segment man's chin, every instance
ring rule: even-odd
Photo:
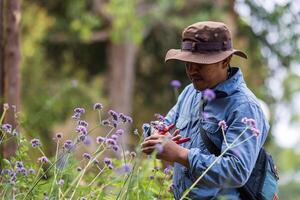
[[[201,91],[205,89],[206,88],[198,84],[194,83],[193,84],[194,88],[197,90]]]

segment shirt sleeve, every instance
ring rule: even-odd
[[[211,168],[203,177],[198,184],[210,187],[230,188],[243,186],[248,179],[254,167],[260,149],[265,141],[269,128],[268,124],[261,109],[256,104],[245,103],[238,106],[228,117],[227,122],[228,128],[226,132],[226,138],[229,145],[244,131],[241,137],[237,140],[236,144],[252,136],[253,132],[248,129],[245,132],[246,125],[242,121],[243,117],[251,118],[256,121],[256,126],[260,133],[257,137],[253,137],[245,142],[227,151]],[[196,181],[199,176],[204,172],[217,157],[212,154],[205,154],[198,148],[191,148],[188,154],[189,170],[193,181]],[[226,145],[223,139],[222,152],[228,147]]]

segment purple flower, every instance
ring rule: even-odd
[[[225,121],[223,120],[221,121],[219,121],[218,126],[220,127],[224,130],[226,130],[228,127]]]
[[[80,200],[87,200],[87,198],[85,197],[81,197]]]
[[[203,98],[208,101],[213,101],[211,100],[215,99],[216,96],[214,91],[210,89],[205,89],[203,92]]]
[[[158,153],[162,153],[164,148],[163,149],[163,145],[161,144],[155,144],[154,146]]]
[[[118,119],[118,113],[112,110],[109,110],[108,112],[113,118],[113,119],[117,121]]]
[[[22,162],[20,161],[16,161],[15,166],[17,168],[23,168],[24,166]]]
[[[32,147],[35,148],[40,146],[41,144],[39,139],[32,139],[31,142]]]
[[[120,136],[124,134],[124,130],[122,129],[118,129],[116,132],[116,134]]]
[[[83,153],[83,155],[82,155],[85,159],[90,160],[91,159],[91,155],[88,153]]]
[[[61,186],[64,185],[64,181],[65,180],[61,179],[57,182],[57,185]]]
[[[164,173],[165,175],[169,175],[171,171],[171,167],[169,166],[164,169]]]
[[[255,136],[258,137],[260,133],[260,132],[257,128],[253,127],[250,128],[252,129],[250,129]]]
[[[83,114],[85,113],[85,109],[83,108],[75,108],[74,111],[74,113],[78,113]]]
[[[17,168],[17,172],[18,174],[22,174],[26,176],[27,176],[27,169],[23,167],[21,168]]]
[[[38,159],[39,162],[44,163],[44,164],[49,162],[48,158],[44,156],[43,156],[39,158]]]
[[[12,173],[11,172],[11,170],[9,169],[3,169],[1,173],[1,175],[4,175]]]
[[[119,146],[118,145],[114,145],[112,146],[113,150],[117,152],[119,150]]]
[[[100,136],[96,138],[97,143],[101,143],[105,141],[105,138]]]
[[[77,139],[78,142],[84,141],[86,139],[86,135],[82,134],[80,134]]]
[[[19,135],[19,133],[15,130],[13,130],[12,133],[9,133],[14,137],[15,137]]]
[[[127,173],[131,172],[132,169],[132,165],[128,164],[124,164],[126,163],[122,164],[122,168],[121,166],[122,172],[123,170],[126,174]]]
[[[120,112],[119,117],[122,121],[124,124],[127,120],[124,114],[122,112],[121,114]]]
[[[114,128],[117,128],[118,124],[119,123],[115,120],[112,120],[112,124]]]
[[[3,124],[1,127],[2,131],[7,133],[11,133],[12,129],[12,125],[8,124]]]
[[[72,151],[75,147],[75,143],[74,145],[73,141],[69,140],[66,140],[63,146],[64,149],[68,152]]]
[[[36,173],[34,169],[30,168],[28,171],[29,174],[35,174]]]
[[[87,122],[83,120],[79,120],[77,123],[78,125],[86,127],[88,126],[88,123]]]
[[[170,84],[172,87],[177,89],[181,87],[181,82],[178,80],[172,80],[170,83]]]
[[[113,169],[114,167],[114,165],[112,163],[108,165],[109,170],[110,169]]]
[[[164,121],[165,117],[162,115],[158,113],[155,113],[154,116],[156,118],[160,121]]]
[[[117,144],[115,140],[110,138],[108,138],[107,140],[106,138],[106,143],[110,145],[116,145]]]
[[[132,123],[133,121],[133,119],[129,116],[125,116],[128,123]]]
[[[83,141],[84,144],[88,146],[92,144],[92,138],[90,136],[86,136],[84,140]]]
[[[102,121],[102,125],[106,126],[110,125],[110,121],[107,119]]]
[[[154,175],[149,176],[150,179],[153,180],[155,178]]]
[[[76,132],[80,134],[87,135],[88,132],[86,127],[81,125],[80,125],[76,127]]]
[[[102,110],[103,109],[103,105],[100,103],[95,103],[93,107],[94,110]]]
[[[104,160],[103,160],[106,165],[112,164],[112,162],[110,158],[106,157],[105,156]]]
[[[254,119],[250,118],[244,117],[241,121],[249,127],[250,127],[250,129],[255,136],[259,136],[260,132],[257,128],[256,125],[256,121]]]
[[[92,162],[96,165],[99,165],[100,164],[99,160],[96,159]]]
[[[118,137],[118,135],[114,134],[110,137],[114,140],[117,141]]]

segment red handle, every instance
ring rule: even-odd
[[[189,141],[192,139],[189,137],[185,137],[187,138],[182,138],[176,141],[176,144],[181,144]]]

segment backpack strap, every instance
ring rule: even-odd
[[[214,144],[208,136],[205,130],[200,126],[200,134],[203,141],[205,145],[209,152],[217,156],[219,156],[221,153],[221,149],[217,147],[218,146]]]

